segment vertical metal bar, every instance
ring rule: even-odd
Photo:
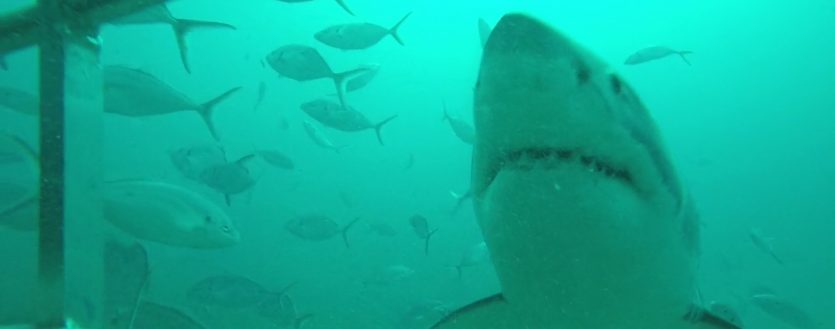
[[[38,317],[37,328],[62,328],[64,323],[64,311],[63,307],[64,287],[64,187],[65,178],[64,165],[65,159],[64,146],[64,77],[65,69],[64,62],[65,52],[61,32],[49,23],[59,21],[61,0],[39,0],[41,23],[47,25],[42,28],[42,36],[39,43],[40,79],[40,141],[41,161],[39,237],[39,280]]]

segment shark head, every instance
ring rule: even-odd
[[[472,185],[476,214],[502,287],[502,295],[516,320],[511,327],[622,329],[655,328],[689,328],[682,318],[696,297],[694,281],[697,232],[695,213],[681,186],[651,117],[632,88],[593,55],[544,23],[525,15],[511,14],[504,16],[491,33],[484,50],[474,101],[475,140],[472,167]]]

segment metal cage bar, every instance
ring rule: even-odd
[[[40,147],[41,151],[40,208],[38,250],[39,286],[36,313],[29,316],[32,325],[38,328],[63,328],[65,323],[64,304],[65,282],[67,274],[64,244],[67,201],[67,144],[79,130],[73,131],[65,120],[69,117],[77,114],[71,111],[80,110],[67,105],[66,93],[67,61],[70,51],[86,47],[97,48],[96,44],[88,44],[96,34],[100,25],[114,19],[167,1],[163,0],[40,0],[36,6],[0,17],[0,54],[32,46],[39,46],[40,96]],[[98,56],[80,55],[69,60],[92,62],[82,68],[97,67]],[[99,96],[97,106],[101,108],[101,100]],[[96,83],[100,84],[100,79],[93,79]],[[100,89],[99,84],[92,87]],[[100,72],[93,74],[99,76]]]

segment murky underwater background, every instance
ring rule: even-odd
[[[200,280],[220,276],[242,276],[275,293],[293,283],[281,305],[292,303],[305,328],[424,328],[445,312],[497,291],[498,285],[488,260],[478,257],[480,235],[469,201],[457,208],[457,198],[469,189],[470,146],[457,138],[444,118],[444,103],[450,115],[471,122],[472,90],[480,58],[479,17],[492,25],[507,11],[526,11],[546,21],[602,57],[636,89],[655,118],[678,169],[697,202],[703,223],[702,290],[706,298],[734,304],[750,328],[777,329],[798,327],[764,312],[745,298],[753,291],[770,291],[810,315],[817,328],[835,328],[830,306],[835,290],[835,151],[835,2],[815,0],[787,3],[776,1],[563,1],[345,1],[356,16],[349,15],[334,1],[322,0],[296,4],[264,0],[234,1],[179,0],[167,5],[174,17],[228,23],[237,29],[197,29],[186,36],[191,74],[184,69],[173,33],[168,25],[106,25],[101,32],[103,65],[118,65],[147,72],[200,104],[236,86],[243,88],[218,104],[213,116],[225,157],[230,161],[265,150],[283,154],[293,163],[272,164],[263,156],[245,163],[255,185],[227,201],[215,188],[185,175],[170,161],[174,152],[213,145],[213,138],[197,114],[182,112],[150,117],[104,116],[104,180],[153,179],[178,184],[214,202],[230,215],[241,237],[237,246],[206,250],[141,241],[148,253],[150,275],[142,298],[177,308],[210,329],[273,327],[277,322],[251,309],[195,302],[194,293]],[[275,49],[286,44],[312,45],[336,72],[378,63],[379,73],[363,88],[347,94],[347,101],[374,123],[398,115],[381,129],[382,146],[372,130],[344,132],[322,126],[300,109],[301,104],[323,97],[335,101],[333,82],[326,79],[302,82],[279,76],[263,59]],[[15,302],[15,296],[33,282],[35,233],[0,226],[0,309]],[[346,51],[329,47],[313,37],[316,32],[336,24],[368,21],[388,28],[411,12],[399,30],[404,46],[388,36],[369,49]],[[8,67],[0,72],[0,86],[37,92],[37,51],[29,49],[4,55]],[[37,146],[37,118],[0,105],[0,129]],[[628,55],[653,44],[691,52],[689,66],[676,55],[639,65],[623,65]],[[328,238],[319,240],[292,233],[288,222],[316,214]],[[304,129],[307,120],[338,147],[337,151],[316,145]],[[2,180],[16,180],[26,168],[3,164]],[[257,295],[237,282],[227,288],[239,295]],[[0,3],[1,13],[29,2],[8,0]],[[338,231],[359,217],[346,233],[349,248]],[[6,190],[0,196],[0,210],[15,202],[6,199]],[[773,247],[770,253],[756,243],[764,241]],[[424,239],[433,229],[427,254]]]

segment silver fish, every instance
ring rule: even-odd
[[[193,111],[199,114],[207,126],[213,137],[218,140],[219,136],[212,119],[213,110],[218,104],[240,89],[240,87],[235,87],[204,103],[198,104],[166,83],[143,71],[120,66],[108,66],[103,69],[104,91],[104,112],[133,117],[139,117],[159,115],[183,111]]]
[[[478,265],[483,264],[489,261],[489,252],[486,243],[482,241],[479,243],[468,248],[462,256],[458,264],[454,266],[457,272],[459,278],[461,278],[463,274],[463,269],[469,267],[473,267]]]
[[[380,286],[388,286],[402,282],[414,276],[415,272],[412,268],[404,265],[391,265],[378,269],[366,279],[361,282],[367,286],[371,285]]]
[[[345,86],[346,92],[350,92],[355,91],[364,87],[372,81],[376,76],[379,72],[380,66],[379,64],[369,64],[362,67],[367,69],[367,71],[363,72],[348,80],[347,81]]]
[[[308,46],[296,44],[290,44],[278,48],[268,54],[265,59],[272,69],[282,76],[301,82],[328,78],[333,80],[341,106],[347,106],[345,99],[345,86],[346,80],[358,74],[363,73],[369,70],[368,68],[360,68],[338,73],[334,72],[319,52],[314,48]]]
[[[344,0],[336,0],[337,4],[345,11],[349,14],[353,16],[355,15],[349,8],[346,4]],[[314,0],[277,0],[279,1],[287,3],[297,3],[313,1]]]
[[[173,151],[169,152],[169,157],[171,162],[182,175],[187,178],[199,182],[201,176],[206,169],[221,165],[227,163],[226,155],[224,150],[218,145],[213,143],[211,144],[197,144],[190,146],[180,148]]]
[[[137,238],[161,243],[173,246],[201,249],[223,248],[232,246],[240,242],[240,235],[229,216],[219,207],[195,192],[176,185],[157,181],[143,180],[125,180],[106,183],[102,192],[104,218],[113,225]]]
[[[288,294],[272,294],[263,302],[259,306],[257,311],[259,315],[270,320],[274,324],[278,327],[282,328],[287,327],[291,327],[295,329],[300,329],[304,323],[312,317],[312,314],[299,314],[294,301]]]
[[[626,59],[625,64],[630,65],[635,65],[664,58],[671,55],[677,55],[681,57],[684,62],[690,65],[690,63],[685,55],[692,54],[692,51],[686,51],[674,50],[666,47],[656,46],[644,48],[635,52]]]
[[[165,24],[170,25],[175,35],[181,59],[182,64],[185,70],[190,73],[191,69],[188,59],[188,48],[185,38],[188,33],[197,29],[210,28],[220,28],[236,30],[237,28],[229,24],[217,22],[183,19],[175,18],[165,4],[160,4],[149,7],[142,11],[129,15],[120,18],[109,23],[116,25],[151,24]]]
[[[717,301],[713,301],[709,303],[707,310],[709,310],[709,314],[714,317],[717,322],[716,324],[720,326],[725,323],[729,323],[737,328],[743,328],[745,327],[741,317],[736,310],[736,309],[726,304],[715,302]]]
[[[39,98],[33,94],[10,87],[0,87],[0,107],[4,107],[18,113],[29,116],[36,116],[40,113],[39,106]]]
[[[350,247],[347,235],[348,230],[360,219],[357,218],[342,227],[329,217],[322,215],[312,214],[297,217],[286,222],[284,227],[289,232],[297,237],[307,240],[316,241],[321,241],[328,240],[337,235],[341,235],[346,248]]]
[[[342,149],[348,146],[346,145],[342,145],[338,146],[333,143],[327,136],[312,123],[304,119],[303,124],[306,133],[311,140],[317,145],[323,148],[331,150],[339,154]]]
[[[390,28],[386,28],[372,23],[359,23],[343,24],[331,26],[317,32],[314,36],[317,40],[327,45],[338,49],[347,50],[354,50],[365,49],[375,45],[385,37],[391,35],[400,45],[404,45],[398,31],[402,24],[411,14],[411,12],[406,14],[403,18]]]
[[[751,302],[761,310],[775,319],[798,329],[814,329],[819,327],[816,321],[811,318],[806,312],[797,306],[773,294],[756,294],[751,297]]]
[[[305,113],[322,124],[331,128],[347,132],[356,132],[370,129],[374,129],[380,144],[384,145],[380,132],[382,127],[389,122],[397,117],[397,115],[391,116],[375,124],[370,121],[366,116],[350,107],[344,107],[337,103],[323,99],[320,99],[304,103],[300,107]]]
[[[190,287],[185,295],[190,302],[203,306],[218,307],[235,309],[256,307],[262,303],[273,293],[265,288],[260,284],[246,277],[238,275],[219,275],[202,279]]]
[[[771,258],[779,264],[784,266],[784,263],[780,257],[778,257],[774,250],[773,243],[774,238],[765,236],[761,230],[757,228],[752,228],[749,232],[749,236],[754,246],[764,253],[768,254]]]
[[[428,255],[429,249],[429,241],[432,235],[434,235],[438,230],[438,228],[432,229],[429,228],[428,220],[423,216],[418,214],[414,214],[409,220],[411,226],[416,234],[419,238],[424,239],[424,250],[426,255]]]
[[[230,162],[209,167],[200,173],[199,181],[224,195],[227,205],[231,205],[231,196],[239,194],[250,189],[256,184],[256,180],[245,165],[249,161],[255,158],[255,154],[251,154],[242,157],[234,162]]]
[[[263,160],[274,167],[289,170],[293,170],[295,167],[293,160],[284,154],[276,150],[259,150],[257,153]]]
[[[468,144],[472,145],[475,141],[475,132],[473,126],[467,122],[459,118],[456,118],[449,115],[446,104],[447,103],[443,102],[443,107],[444,111],[443,116],[443,120],[448,121],[450,126],[457,137],[462,141]]]

